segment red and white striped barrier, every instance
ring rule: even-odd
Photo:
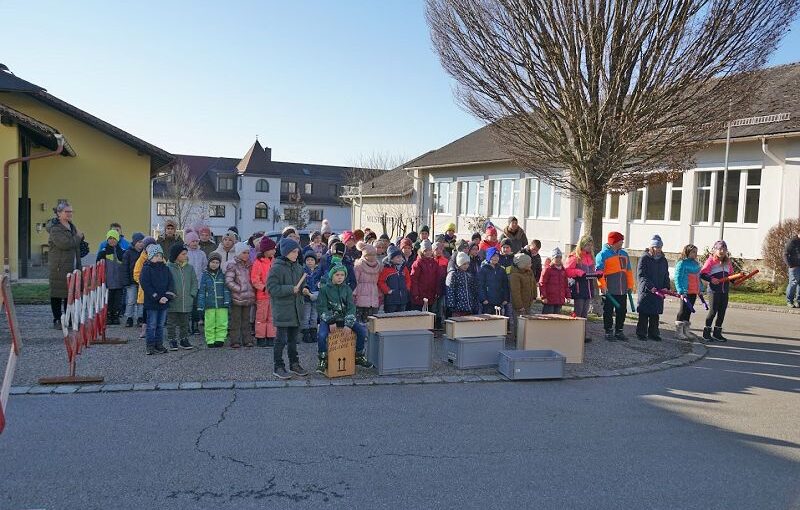
[[[4,377],[0,386],[0,432],[1,434],[6,424],[5,414],[7,407],[11,385],[12,383],[17,361],[20,355],[22,343],[18,328],[15,309],[10,287],[9,276],[4,274],[0,276],[0,304],[4,311],[6,316],[11,338],[11,345],[9,357]]]

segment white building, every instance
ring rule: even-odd
[[[232,226],[236,226],[244,239],[256,231],[274,231],[295,224],[291,217],[298,199],[303,201],[308,213],[307,230],[318,230],[323,219],[327,219],[334,231],[343,231],[351,226],[351,207],[342,202],[340,197],[345,177],[350,168],[344,167],[271,161],[271,148],[265,148],[256,140],[242,159],[186,155],[176,155],[177,160],[186,163],[193,178],[197,179],[202,189],[200,202],[192,212],[189,224],[205,224],[211,228],[215,236],[220,237]],[[167,183],[169,175],[154,180],[151,221],[153,230],[162,230],[165,220],[176,217],[175,200],[170,199]]]
[[[364,185],[359,196],[352,194],[354,228],[369,227],[379,232],[383,230],[380,219],[386,213],[405,208],[439,234],[450,221],[456,224],[459,236],[469,238],[477,218],[486,216],[501,229],[511,215],[516,216],[530,239],[541,239],[545,251],[557,246],[564,250],[576,245],[583,226],[581,201],[561,196],[559,191],[529,175],[516,166],[494,141],[489,127],[484,127],[439,149],[428,153]],[[736,117],[788,114],[787,120],[733,128],[729,162],[728,185],[725,209],[725,238],[733,255],[748,259],[760,259],[762,242],[768,230],[784,218],[800,218],[800,63],[765,70],[767,86],[755,92],[760,96],[752,110]],[[724,137],[694,157],[696,166],[675,182],[650,186],[626,195],[607,197],[603,226],[604,235],[615,230],[625,234],[625,245],[633,251],[644,249],[653,234],[662,235],[666,252],[679,253],[685,244],[694,243],[702,250],[712,245],[719,238],[725,146]]]

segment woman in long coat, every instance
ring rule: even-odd
[[[72,205],[62,201],[56,208],[57,219],[50,223],[47,228],[49,235],[49,283],[54,329],[61,329],[61,313],[66,310],[66,301],[68,296],[67,285],[67,274],[81,267],[80,245],[85,236],[72,222],[73,210]]]

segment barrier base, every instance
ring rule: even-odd
[[[111,345],[128,344],[128,339],[112,338],[107,338],[103,340],[99,339],[91,342],[91,345]]]
[[[59,376],[55,377],[51,377],[39,378],[38,383],[42,385],[57,385],[70,384],[93,383],[100,383],[104,382],[104,377],[100,376]]]

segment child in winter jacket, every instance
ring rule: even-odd
[[[599,288],[605,296],[603,312],[605,335],[607,341],[627,341],[623,331],[625,317],[627,313],[627,294],[632,291],[634,283],[628,253],[622,249],[624,237],[621,233],[612,231],[608,235],[608,242],[596,256],[596,271],[603,273],[598,279]]]
[[[563,257],[560,249],[557,247],[552,250],[551,256],[547,259],[551,261],[545,268],[539,281],[541,299],[544,304],[542,314],[559,314],[563,305],[567,299],[571,297],[570,289],[566,272],[563,262]]]
[[[440,267],[433,255],[432,243],[426,239],[420,245],[418,252],[418,256],[412,266],[410,274],[411,282],[411,302],[414,310],[422,310],[426,299],[430,310],[432,311],[435,303],[439,296],[440,288]]]
[[[143,295],[143,304],[146,316],[146,354],[162,354],[168,352],[163,345],[163,337],[169,304],[169,300],[175,297],[173,280],[169,268],[164,264],[163,251],[160,245],[154,242],[146,250],[147,261],[143,264],[139,278],[139,281]]]
[[[208,256],[209,260],[206,268],[203,272],[198,292],[198,310],[204,317],[204,328],[205,340],[208,348],[219,348],[223,346],[227,335],[229,311],[231,299],[230,291],[225,284],[225,275],[221,268],[221,256],[217,253],[212,253]]]
[[[194,268],[197,275],[198,287],[202,276],[203,272],[207,266],[208,259],[206,253],[200,248],[200,236],[194,231],[186,233],[185,237],[186,245],[188,249],[188,262]],[[190,334],[199,334],[199,322],[203,319],[197,308],[197,299],[195,296],[190,324]]]
[[[478,300],[478,289],[477,278],[469,271],[470,263],[470,258],[468,254],[462,252],[456,255],[456,268],[449,271],[446,278],[447,300],[447,305],[453,316],[464,316],[480,313],[481,306]]]
[[[362,256],[354,264],[357,285],[354,291],[354,299],[356,307],[356,313],[358,321],[362,323],[366,323],[369,316],[376,313],[380,305],[380,291],[378,287],[378,281],[383,265],[378,259],[377,250],[374,246],[360,241],[356,247],[362,252]]]
[[[146,323],[147,315],[144,311],[144,292],[141,286],[140,277],[144,265],[148,260],[147,248],[153,244],[157,244],[155,238],[148,236],[143,239],[143,248],[138,260],[134,263],[134,268],[132,273],[133,279],[138,285],[136,300],[137,305],[141,305],[143,310],[143,319],[141,325],[141,332],[139,338],[146,338]]]
[[[670,284],[668,263],[662,252],[663,243],[659,235],[654,235],[651,239],[649,247],[640,259],[637,272],[638,278],[638,302],[637,309],[639,317],[636,329],[637,337],[642,341],[649,339],[656,341],[661,341],[659,330],[659,316],[663,313],[664,299],[653,293],[653,289],[670,289]]]
[[[329,272],[328,283],[320,288],[316,304],[320,320],[320,325],[317,339],[319,360],[317,371],[324,374],[327,368],[328,338],[332,330],[341,327],[352,330],[356,336],[356,353],[355,364],[367,368],[373,368],[372,364],[367,360],[365,352],[365,342],[367,334],[365,326],[356,320],[356,308],[353,298],[353,292],[345,282],[347,269],[342,265],[335,265]]]
[[[480,241],[479,248],[480,251],[486,253],[489,248],[499,248],[499,243],[497,239],[497,232],[496,228],[492,224],[486,228],[485,236],[484,240]],[[488,255],[486,258],[488,259]]]
[[[133,271],[137,261],[143,251],[144,239],[144,234],[137,232],[132,235],[131,245],[123,255],[123,269],[125,272],[125,280],[127,284],[125,288],[126,304],[125,312],[126,322],[126,327],[133,327],[134,323],[142,324],[143,322],[141,305],[137,303],[138,285],[137,281],[133,278]]]
[[[107,309],[109,325],[120,325],[119,317],[122,312],[122,298],[123,290],[126,284],[125,279],[125,268],[123,265],[124,252],[119,243],[120,235],[117,230],[112,229],[107,232],[107,240],[106,244],[97,254],[97,261],[105,260],[105,268],[106,286],[108,290],[108,307]]]
[[[409,301],[409,291],[411,284],[410,272],[405,265],[405,259],[401,251],[394,246],[390,246],[388,250],[387,260],[379,277],[378,286],[381,291],[384,295],[384,311],[387,313],[406,311]]]
[[[703,338],[708,341],[726,342],[727,340],[722,334],[722,326],[728,305],[729,291],[729,282],[720,281],[734,272],[725,240],[719,240],[714,244],[711,254],[704,264],[700,274],[702,279],[710,283],[711,297],[709,304],[709,311],[705,323]],[[711,328],[713,323],[714,327],[713,334]]]
[[[499,264],[506,272],[509,275],[514,263],[514,254],[512,250],[512,243],[510,239],[506,239],[501,242],[499,250],[500,255]]]
[[[301,324],[302,336],[303,343],[313,343],[317,342],[317,331],[318,315],[316,305],[319,293],[319,282],[321,278],[321,272],[316,255],[313,251],[306,251],[303,258],[304,262],[304,271],[306,275],[305,288],[309,290],[309,294],[304,296],[304,308],[303,319]]]
[[[234,259],[228,263],[225,272],[226,285],[231,292],[230,333],[230,344],[232,348],[239,348],[243,343],[245,347],[253,347],[254,343],[249,321],[250,313],[250,308],[255,302],[255,290],[252,285],[250,272],[251,266],[249,260],[249,246],[244,242],[239,242],[234,245]]]
[[[494,314],[496,306],[504,310],[510,299],[510,294],[507,274],[503,268],[499,265],[499,260],[500,256],[496,248],[490,247],[486,252],[486,260],[484,261],[478,274],[478,297],[484,313]]]
[[[532,260],[527,254],[519,253],[514,256],[514,262],[509,274],[509,284],[513,311],[517,315],[522,315],[530,313],[531,308],[537,297],[537,283],[532,270]]]
[[[272,320],[270,296],[266,289],[267,278],[275,255],[276,243],[270,238],[264,235],[259,242],[258,253],[251,269],[250,277],[251,283],[256,292],[256,307],[255,326],[256,346],[261,347],[273,347],[277,332]]]
[[[681,253],[681,257],[675,265],[675,277],[674,279],[676,291],[687,299],[693,308],[699,294],[703,291],[703,286],[700,277],[701,266],[697,260],[698,250],[696,246],[690,244],[685,246]],[[699,340],[699,338],[690,331],[690,320],[692,312],[687,304],[682,299],[680,308],[676,320],[676,328],[677,338],[681,340]]]
[[[190,350],[193,346],[188,339],[189,333],[189,325],[193,308],[193,304],[197,293],[198,285],[195,269],[188,263],[188,248],[182,244],[173,244],[170,251],[168,267],[174,283],[176,297],[171,300],[168,313],[167,328],[167,333],[170,344],[169,349],[175,351],[179,348]]]
[[[300,365],[297,347],[297,339],[303,314],[303,297],[310,295],[310,291],[301,283],[304,272],[299,262],[300,252],[300,246],[298,242],[290,238],[282,238],[279,244],[279,249],[282,255],[275,259],[269,274],[267,282],[267,289],[271,297],[273,319],[277,329],[277,335],[273,355],[274,370],[272,374],[281,379],[288,379],[293,375],[307,376],[308,372]],[[283,351],[288,345],[289,371],[284,368]]]
[[[571,296],[574,300],[574,311],[577,317],[587,318],[592,298],[594,297],[594,291],[592,282],[590,278],[595,272],[595,259],[593,253],[594,246],[593,237],[586,235],[580,239],[576,248],[568,257],[565,266],[567,277],[573,281],[570,287]]]

